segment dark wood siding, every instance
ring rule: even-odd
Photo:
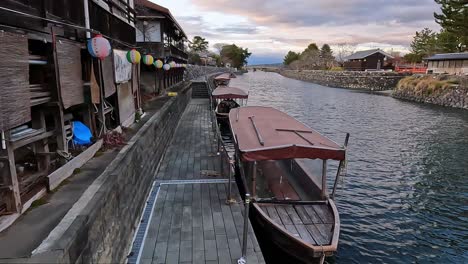
[[[31,120],[29,81],[28,46],[28,41],[26,36],[7,32],[0,32],[0,58],[2,58],[0,61],[0,130],[6,130],[20,125]]]

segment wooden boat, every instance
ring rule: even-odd
[[[230,124],[236,150],[236,160],[239,188],[245,199],[246,192],[251,195],[250,219],[262,248],[268,251],[267,262],[280,263],[323,263],[324,258],[333,254],[337,249],[340,227],[339,215],[333,199],[329,197],[327,187],[327,160],[339,161],[339,171],[344,164],[346,149],[286,114],[273,108],[253,106],[251,107],[241,107],[231,111],[229,115]],[[337,173],[332,194],[334,196],[339,173]]]
[[[212,92],[212,98],[215,102],[216,107],[215,108],[215,112],[218,123],[224,125],[229,125],[229,114],[230,110],[246,104],[248,98],[248,94],[243,90],[239,88],[234,87],[220,86]]]
[[[230,79],[232,78],[230,73],[224,73],[220,75],[219,75],[214,78],[214,82],[216,87],[221,86],[225,86],[229,85]]]

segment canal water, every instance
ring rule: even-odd
[[[344,89],[332,88],[286,78],[278,74],[258,71],[248,73],[231,80],[231,86],[245,88],[250,91],[248,105],[272,106],[286,112],[339,143],[343,143],[346,131],[351,134],[348,155],[349,164],[346,177],[340,186],[336,200],[341,219],[341,230],[338,256],[326,261],[341,263],[468,263],[468,111],[458,110],[403,101],[389,97]]]

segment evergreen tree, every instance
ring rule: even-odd
[[[199,36],[195,36],[192,41],[191,44],[189,44],[190,49],[195,52],[200,52],[207,51],[209,42],[207,41],[206,40],[206,39]]]
[[[289,51],[285,57],[284,60],[283,64],[285,65],[289,65],[294,61],[298,60],[300,56],[300,53],[292,52],[294,51]]]
[[[450,37],[457,40],[457,46],[460,51],[468,50],[468,0],[435,0],[435,2],[441,5],[442,14],[434,13],[435,20],[443,29],[447,31],[446,35],[447,34],[454,34]]]
[[[227,45],[222,47],[221,53],[221,57],[224,62],[230,61],[231,62],[231,66],[235,68],[240,68],[246,65],[248,57],[250,57],[251,53],[249,52],[247,48],[245,49],[234,44],[230,45]]]
[[[413,53],[419,56],[426,57],[426,56],[430,56],[436,53],[437,51],[437,34],[428,28],[425,28],[421,31],[416,33],[412,42],[410,46]]]

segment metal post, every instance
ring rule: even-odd
[[[248,232],[248,223],[249,213],[250,199],[250,195],[251,194],[247,193],[245,195],[245,201],[244,218],[243,237],[242,252],[242,256],[238,261],[238,263],[246,263],[247,246]]]
[[[322,195],[321,195],[323,199],[326,198],[327,192],[327,184],[326,180],[327,160],[323,160],[322,175]]]
[[[236,201],[233,197],[232,199],[232,169],[234,164],[234,160],[229,157],[228,160],[229,160],[228,167],[228,174],[229,178],[228,183],[228,194],[226,204],[228,204],[228,205],[236,203]]]

